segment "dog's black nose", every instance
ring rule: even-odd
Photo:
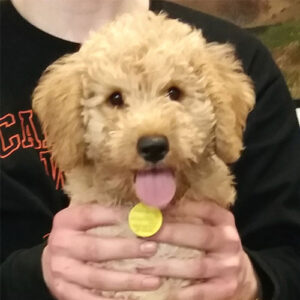
[[[139,139],[137,144],[137,148],[138,152],[145,160],[150,162],[155,163],[164,158],[166,154],[167,154],[169,150],[169,146],[168,139],[164,136],[144,136]]]

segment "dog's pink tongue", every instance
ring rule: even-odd
[[[165,207],[171,201],[175,194],[176,189],[176,185],[174,176],[171,170],[152,169],[152,170],[139,171],[136,175],[135,187],[138,198],[145,204],[159,208]]]

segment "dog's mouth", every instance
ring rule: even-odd
[[[176,185],[175,174],[171,169],[167,168],[152,168],[145,170],[140,170],[135,173],[135,191],[137,196],[144,204],[162,209],[166,207],[170,203],[174,196],[176,191]]]

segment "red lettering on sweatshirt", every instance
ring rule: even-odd
[[[20,135],[18,134],[11,134],[13,135],[7,137],[7,134],[5,134],[5,131],[13,126],[16,122],[15,118],[13,114],[8,114],[0,118],[0,130],[1,150],[0,157],[3,158],[8,157],[20,147],[21,143]]]
[[[9,113],[0,118],[0,143],[1,141],[0,154],[0,158],[6,158],[13,154],[17,149],[35,148],[38,152],[39,158],[44,166],[46,174],[54,180],[56,189],[62,188],[64,184],[64,175],[55,164],[51,157],[50,151],[48,151],[46,141],[43,137],[39,137],[37,129],[38,124],[35,124],[34,119],[34,115],[32,110],[27,110],[23,111],[19,111],[16,115]]]
[[[51,157],[51,155],[50,151],[46,150],[47,151],[40,151],[39,155],[40,157],[41,162],[44,164],[45,172],[46,170],[47,175],[51,177],[55,183],[56,187],[56,189],[59,189],[63,187],[64,185],[64,177],[63,172],[60,171],[57,167],[55,163]]]
[[[25,111],[19,111],[19,113],[18,114],[21,122],[22,134],[22,144],[23,148],[31,148],[40,149],[41,147],[41,142],[38,136],[33,119],[33,114],[32,110],[29,110]]]

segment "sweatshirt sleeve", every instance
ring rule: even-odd
[[[263,296],[262,300],[300,300],[300,286],[299,282],[300,274],[300,131],[296,116],[295,109],[283,77],[266,49],[258,42],[256,51],[247,69],[254,82],[257,98],[256,106],[249,116],[247,127],[244,138],[246,148],[241,158],[233,168],[237,179],[238,198],[233,209],[236,219],[236,223],[244,246],[252,261],[261,283]]]
[[[1,184],[3,188],[1,191],[1,262],[1,295],[0,299],[7,300],[14,300],[18,299],[27,300],[45,300],[52,299],[43,279],[41,264],[41,256],[45,243],[42,237],[46,234],[50,232],[53,216],[59,209],[59,202],[63,203],[59,193],[55,191],[47,193],[51,189],[51,185],[45,188],[41,186],[41,192],[38,193],[21,182],[17,178],[6,172],[9,166],[3,163],[3,170],[1,170]],[[36,181],[32,180],[32,186]],[[42,196],[44,192],[45,197]]]
[[[17,299],[28,300],[36,299],[43,300],[53,300],[49,292],[43,279],[41,264],[41,255],[45,244],[41,244],[32,248],[24,250],[19,250],[14,252],[5,260],[1,266],[1,299],[6,300],[13,300]]]

